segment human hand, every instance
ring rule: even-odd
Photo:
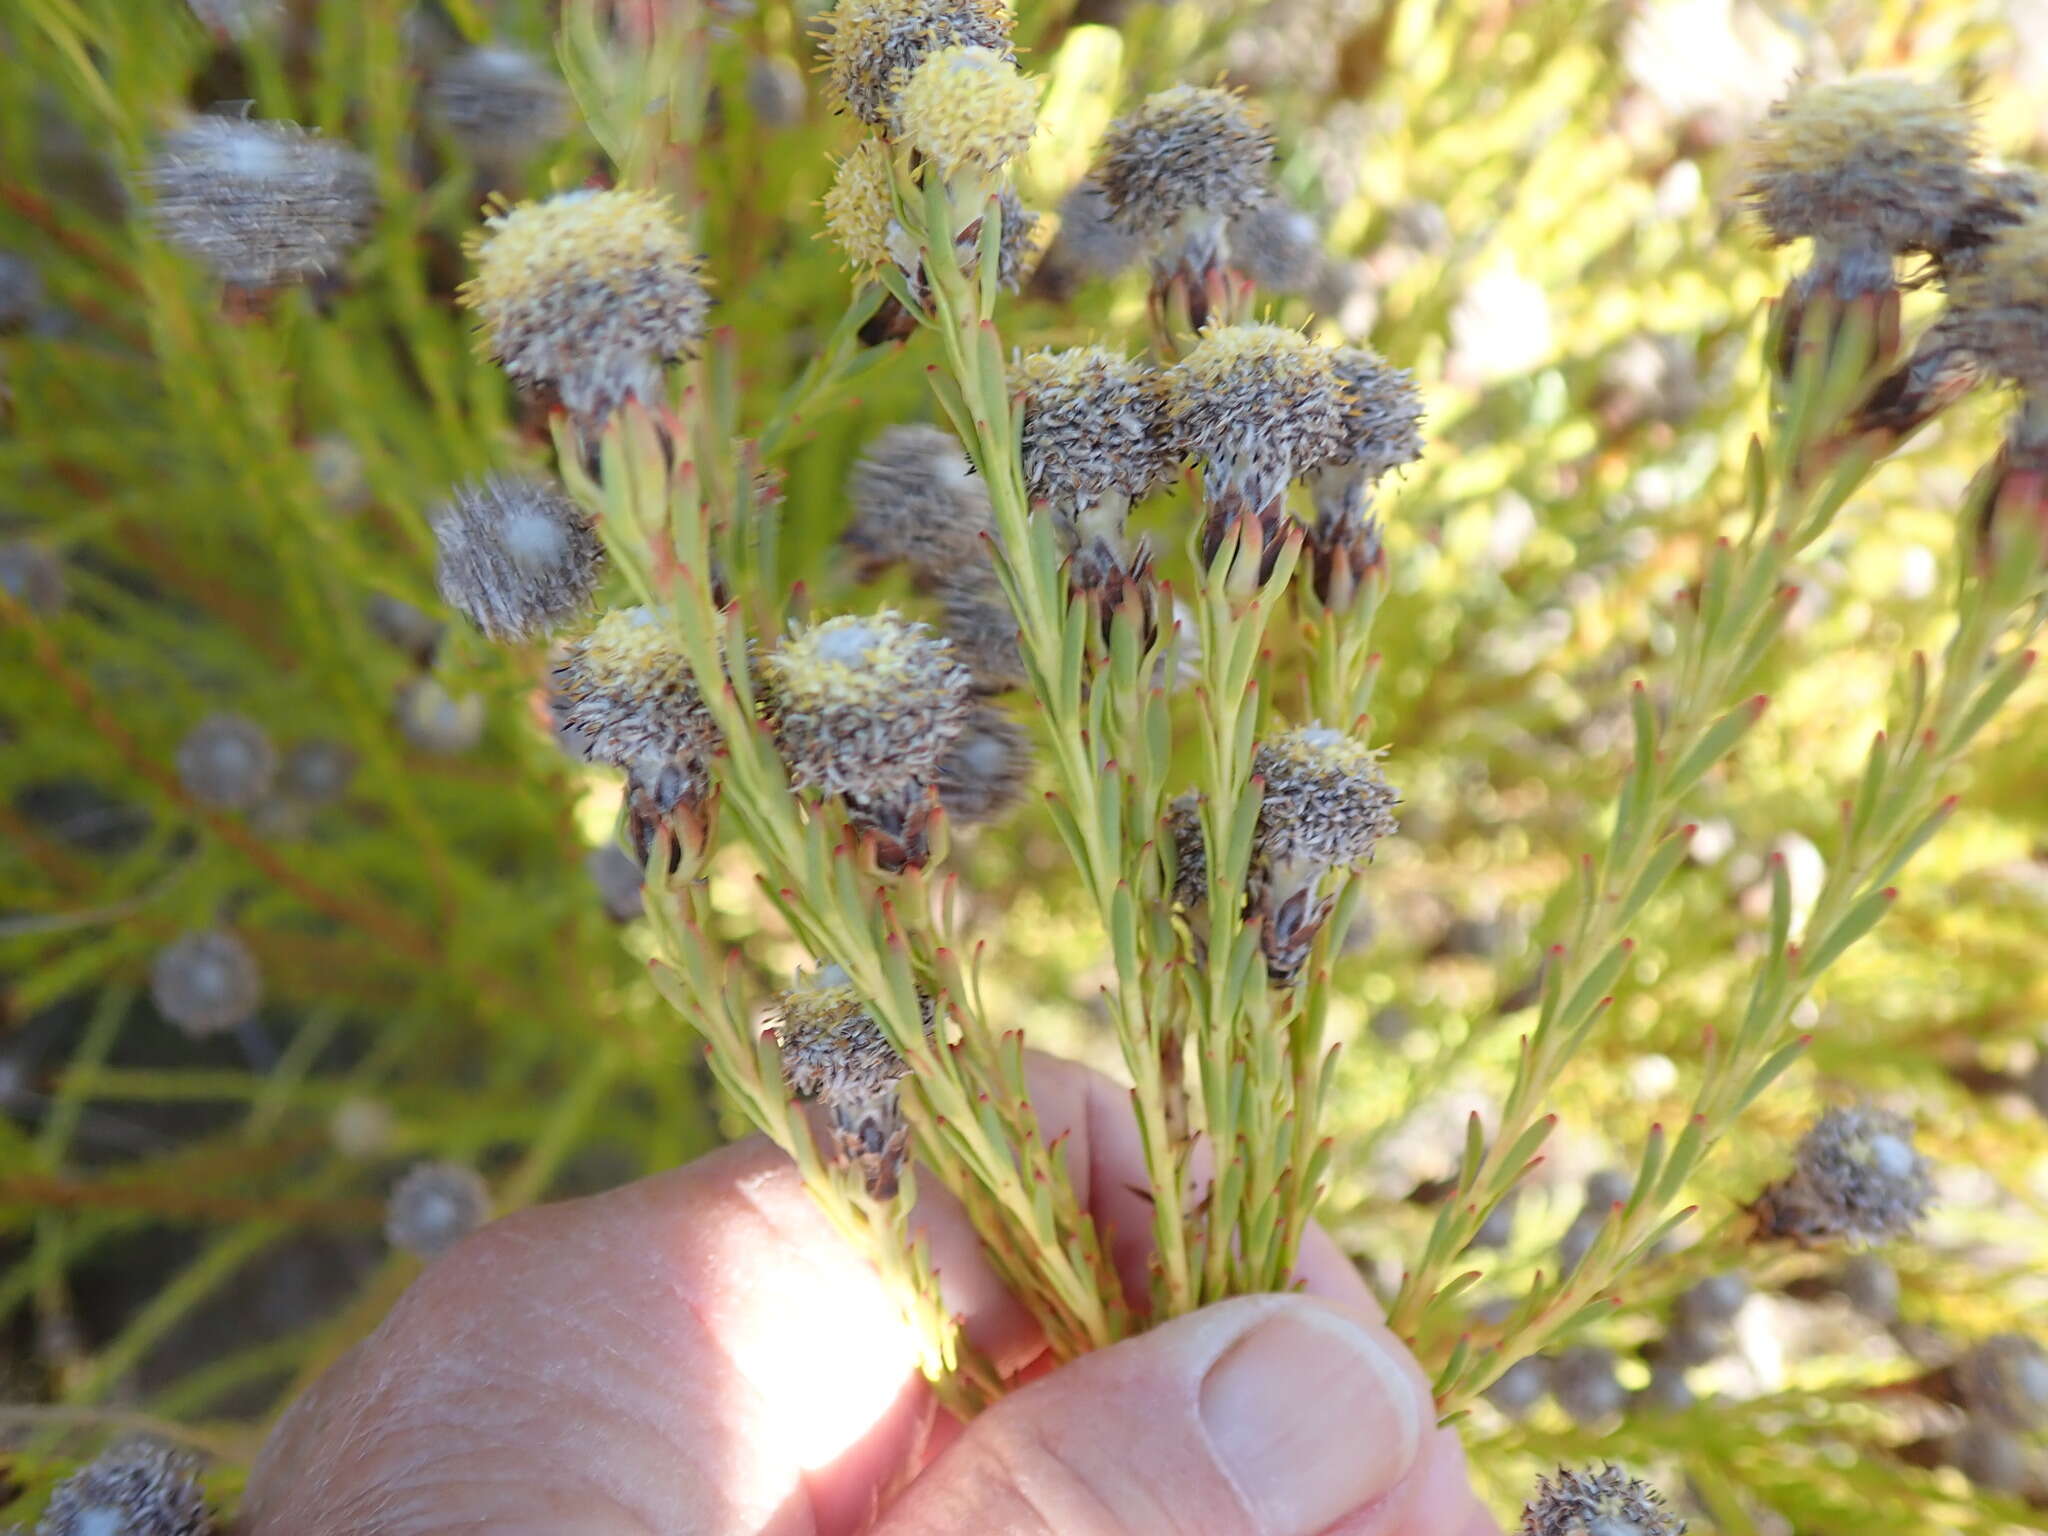
[[[1311,1232],[1300,1270],[1309,1293],[1223,1302],[1046,1373],[964,1427],[937,1413],[908,1332],[874,1273],[813,1207],[790,1162],[755,1139],[602,1196],[526,1211],[484,1228],[422,1274],[382,1325],[285,1414],[259,1459],[243,1512],[248,1536],[419,1536],[460,1531],[709,1536],[984,1536],[1042,1532],[1050,1536],[1490,1536],[1498,1530],[1471,1493],[1455,1436],[1435,1427],[1423,1373],[1383,1324],[1367,1288],[1324,1233]],[[1142,1158],[1123,1093],[1078,1067],[1034,1066],[1034,1105],[1051,1134],[1065,1128],[1077,1192],[1114,1237],[1120,1269],[1141,1278],[1147,1232]],[[1030,1373],[1042,1346],[1026,1314],[986,1267],[965,1217],[933,1190],[918,1205],[949,1302],[1000,1369]]]

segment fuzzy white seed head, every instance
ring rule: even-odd
[[[508,643],[541,634],[584,610],[605,564],[602,543],[581,509],[552,482],[533,477],[493,476],[461,488],[432,518],[438,549],[437,581],[442,596],[490,639]]]

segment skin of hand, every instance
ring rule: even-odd
[[[966,1218],[926,1182],[917,1207],[949,1302],[980,1349],[1030,1382],[964,1427],[936,1411],[907,1330],[871,1268],[836,1235],[780,1152],[756,1139],[601,1196],[527,1210],[486,1227],[427,1268],[376,1332],[341,1360],[278,1422],[253,1473],[240,1527],[250,1536],[420,1536],[485,1531],[501,1536],[1011,1536],[1498,1536],[1469,1486],[1456,1436],[1435,1426],[1426,1380],[1350,1264],[1319,1230],[1304,1247],[1301,1294],[1233,1299],[1051,1370],[1030,1318],[987,1269]],[[1050,1135],[1064,1129],[1077,1192],[1107,1230],[1128,1281],[1142,1284],[1148,1233],[1142,1155],[1124,1092],[1082,1069],[1045,1061],[1032,1067],[1034,1107]]]

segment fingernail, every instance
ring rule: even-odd
[[[1252,1509],[1262,1536],[1312,1536],[1343,1516],[1387,1496],[1413,1466],[1419,1451],[1424,1416],[1419,1389],[1391,1352],[1396,1347],[1336,1312],[1308,1300],[1291,1300],[1231,1346],[1212,1367],[1201,1388],[1200,1411],[1216,1457]]]

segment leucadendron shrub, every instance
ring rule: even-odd
[[[971,1416],[1012,1386],[958,1332],[911,1219],[922,1190],[953,1195],[1060,1361],[1222,1298],[1289,1287],[1310,1221],[1357,1251],[1491,1489],[1531,1536],[1664,1536],[1679,1529],[2013,1531],[2044,1501],[2040,1262],[2038,989],[1987,869],[2036,857],[2041,709],[2031,650],[2048,605],[2048,206],[1932,56],[1889,74],[1773,54],[1705,103],[1653,67],[1680,6],[1652,6],[1616,41],[1564,3],[1345,20],[1329,77],[1271,67],[1297,15],[853,0],[823,12],[623,3],[239,6],[32,0],[0,30],[55,82],[7,109],[1,194],[50,290],[28,292],[7,450],[32,507],[0,552],[7,733],[58,731],[9,770],[11,1006],[38,1047],[0,1078],[19,1152],[0,1300],[39,1341],[22,1448],[40,1531],[80,1533],[104,1512],[196,1532],[237,1481],[261,1415],[377,1319],[410,1272],[500,1209],[656,1167],[741,1128],[767,1135],[895,1290],[944,1404]],[[1077,1051],[1129,1084],[1151,1220],[1148,1284],[1132,1295],[1030,1100],[1026,1044]],[[256,1344],[206,1353],[180,1326],[288,1238],[339,1232],[365,1279]],[[79,1336],[73,1282],[164,1221],[211,1234],[102,1335]],[[111,207],[88,212],[46,166],[81,145],[113,174]],[[1857,562],[1905,548],[1921,577],[1898,599]],[[1656,166],[1629,167],[1642,102],[1666,103]],[[153,1432],[93,1460],[80,1428]],[[1486,37],[1487,83],[1455,67]]]

